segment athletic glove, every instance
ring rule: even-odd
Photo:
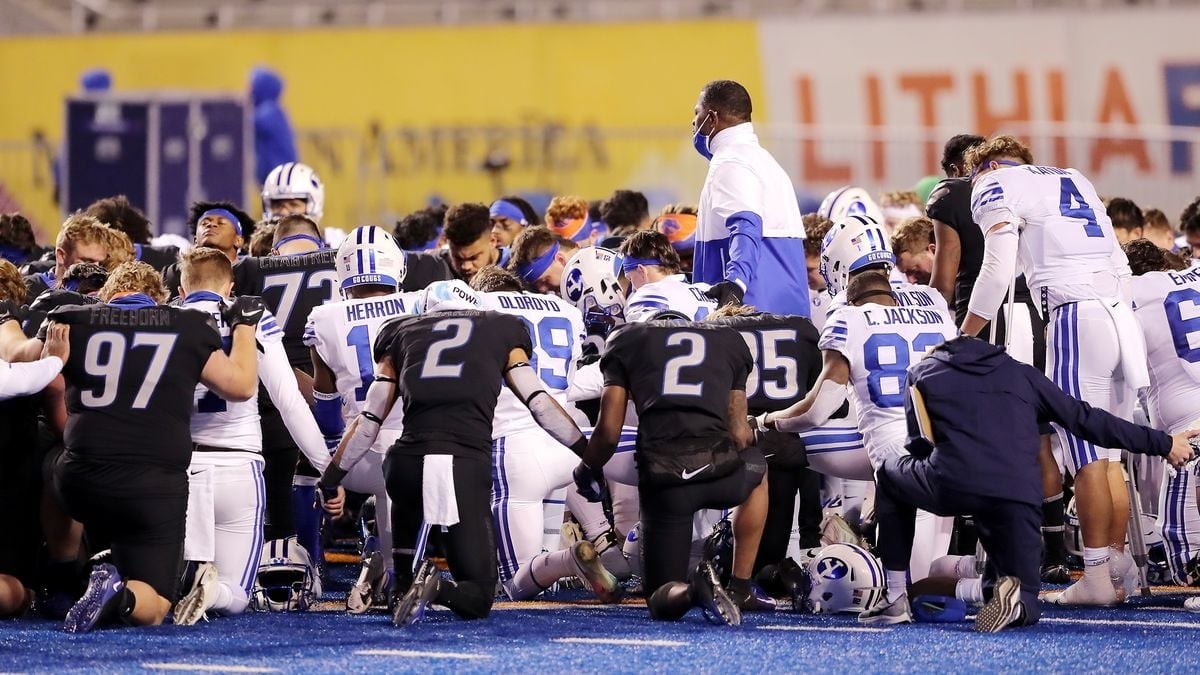
[[[713,285],[708,290],[704,292],[705,296],[717,301],[718,306],[735,305],[739,305],[743,303],[744,295],[744,291],[740,285],[733,281],[726,280]]]
[[[9,321],[20,321],[19,309],[15,304],[10,301],[4,300],[6,301],[0,301],[0,325],[1,325]]]
[[[573,477],[578,493],[590,502],[605,502],[610,500],[608,486],[602,472],[596,472],[582,462],[573,470]]]
[[[222,313],[222,317],[232,330],[240,325],[255,327],[263,316],[265,308],[261,297],[253,296],[240,296],[232,300]]]

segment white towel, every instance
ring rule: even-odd
[[[459,516],[453,476],[453,456],[437,454],[424,456],[422,483],[424,521],[430,525],[449,527],[459,523]]]
[[[213,474],[212,467],[201,465],[191,465],[188,470],[189,488],[185,530],[184,559],[198,561],[213,561],[215,557],[215,516]]]
[[[1147,365],[1147,350],[1140,326],[1131,308],[1125,301],[1109,298],[1100,302],[1114,322],[1119,343],[1120,359],[1119,368],[1127,386],[1136,391],[1149,386],[1150,382]]]

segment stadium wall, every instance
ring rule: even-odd
[[[1200,11],[1142,9],[1091,13],[965,14],[774,18],[762,21],[512,26],[122,35],[8,39],[0,43],[0,87],[11,103],[1,108],[0,175],[9,196],[51,229],[58,219],[46,182],[35,175],[38,158],[61,139],[62,101],[87,67],[108,67],[119,90],[243,91],[249,68],[261,64],[276,68],[288,82],[283,100],[299,133],[302,158],[316,167],[328,183],[327,221],[340,226],[382,221],[424,204],[435,195],[447,200],[488,200],[500,190],[604,196],[617,186],[644,189],[655,204],[696,198],[706,167],[689,146],[690,112],[701,84],[718,76],[739,79],[754,93],[759,131],[799,185],[815,195],[849,181],[877,189],[909,186],[935,168],[942,140],[958,131],[1017,131],[1032,139],[1039,161],[1080,167],[1108,194],[1124,194],[1175,213],[1196,191],[1196,129],[1200,124],[1200,48],[1193,38]],[[498,176],[480,169],[488,155],[508,167]],[[32,144],[34,130],[43,131],[47,142]]]

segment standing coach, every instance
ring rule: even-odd
[[[744,86],[729,80],[716,80],[705,85],[694,108],[693,143],[697,151],[711,163],[701,195],[694,259],[693,282],[711,284],[708,294],[722,305],[743,301],[771,314],[810,316],[809,295],[803,243],[805,235],[794,187],[781,165],[760,145],[751,123],[752,102]]]

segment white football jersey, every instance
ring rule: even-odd
[[[649,320],[656,312],[669,309],[678,311],[695,321],[703,320],[709,313],[717,309],[717,302],[703,294],[711,287],[703,283],[694,284],[688,283],[684,274],[676,274],[642,286],[629,297],[626,304],[626,317],[628,322],[640,322]]]
[[[1185,431],[1200,417],[1200,266],[1184,271],[1152,272],[1133,278],[1131,282],[1135,314],[1145,338],[1150,379],[1149,404],[1155,425],[1174,433]]]
[[[904,408],[908,367],[920,360],[927,350],[958,335],[953,317],[940,293],[928,286],[907,284],[893,290],[899,306],[887,306],[870,303],[859,306],[842,305],[828,317],[819,342],[821,350],[836,350],[849,361],[852,399],[857,409],[860,429],[875,467],[884,457],[904,447],[907,431]]]
[[[419,292],[410,292],[332,302],[315,307],[310,313],[306,324],[303,341],[306,346],[315,348],[322,360],[334,373],[337,391],[342,397],[344,418],[347,425],[360,414],[367,390],[374,379],[373,349],[377,335],[385,323],[393,318],[415,314],[414,308]],[[380,438],[389,441],[402,431],[402,406],[395,404],[381,427]],[[387,450],[382,443],[376,443],[372,450],[380,452]]]
[[[831,299],[831,297],[826,290],[809,290],[810,309],[810,318],[819,333],[823,329],[826,321],[826,316]]]
[[[1042,292],[1050,308],[1071,301],[1120,297],[1119,277],[1129,275],[1128,261],[1118,245],[1104,205],[1091,182],[1077,170],[1029,165],[1022,165],[995,170],[980,177],[973,186],[971,207],[974,220],[985,234],[997,223],[1009,222],[1019,231],[1018,262],[1037,301]]]
[[[201,383],[195,389],[195,409],[190,422],[192,440],[195,444],[254,453],[257,457],[261,457],[262,439],[257,392],[248,401],[230,403]],[[232,344],[230,327],[222,317],[223,301],[216,293],[193,292],[181,306],[209,313],[215,320],[224,348],[228,352]],[[264,309],[264,314],[256,328],[256,339],[261,344],[282,343],[283,333],[276,320],[269,310]],[[194,453],[193,460],[211,464],[224,464],[239,463],[245,459],[219,453]]]
[[[568,407],[567,392],[581,354],[585,332],[580,311],[557,296],[512,292],[490,292],[479,294],[483,308],[520,317],[527,325],[533,347],[530,364],[538,375],[546,389],[564,408]],[[496,439],[537,426],[529,410],[506,386],[501,386],[493,423],[493,438]]]

